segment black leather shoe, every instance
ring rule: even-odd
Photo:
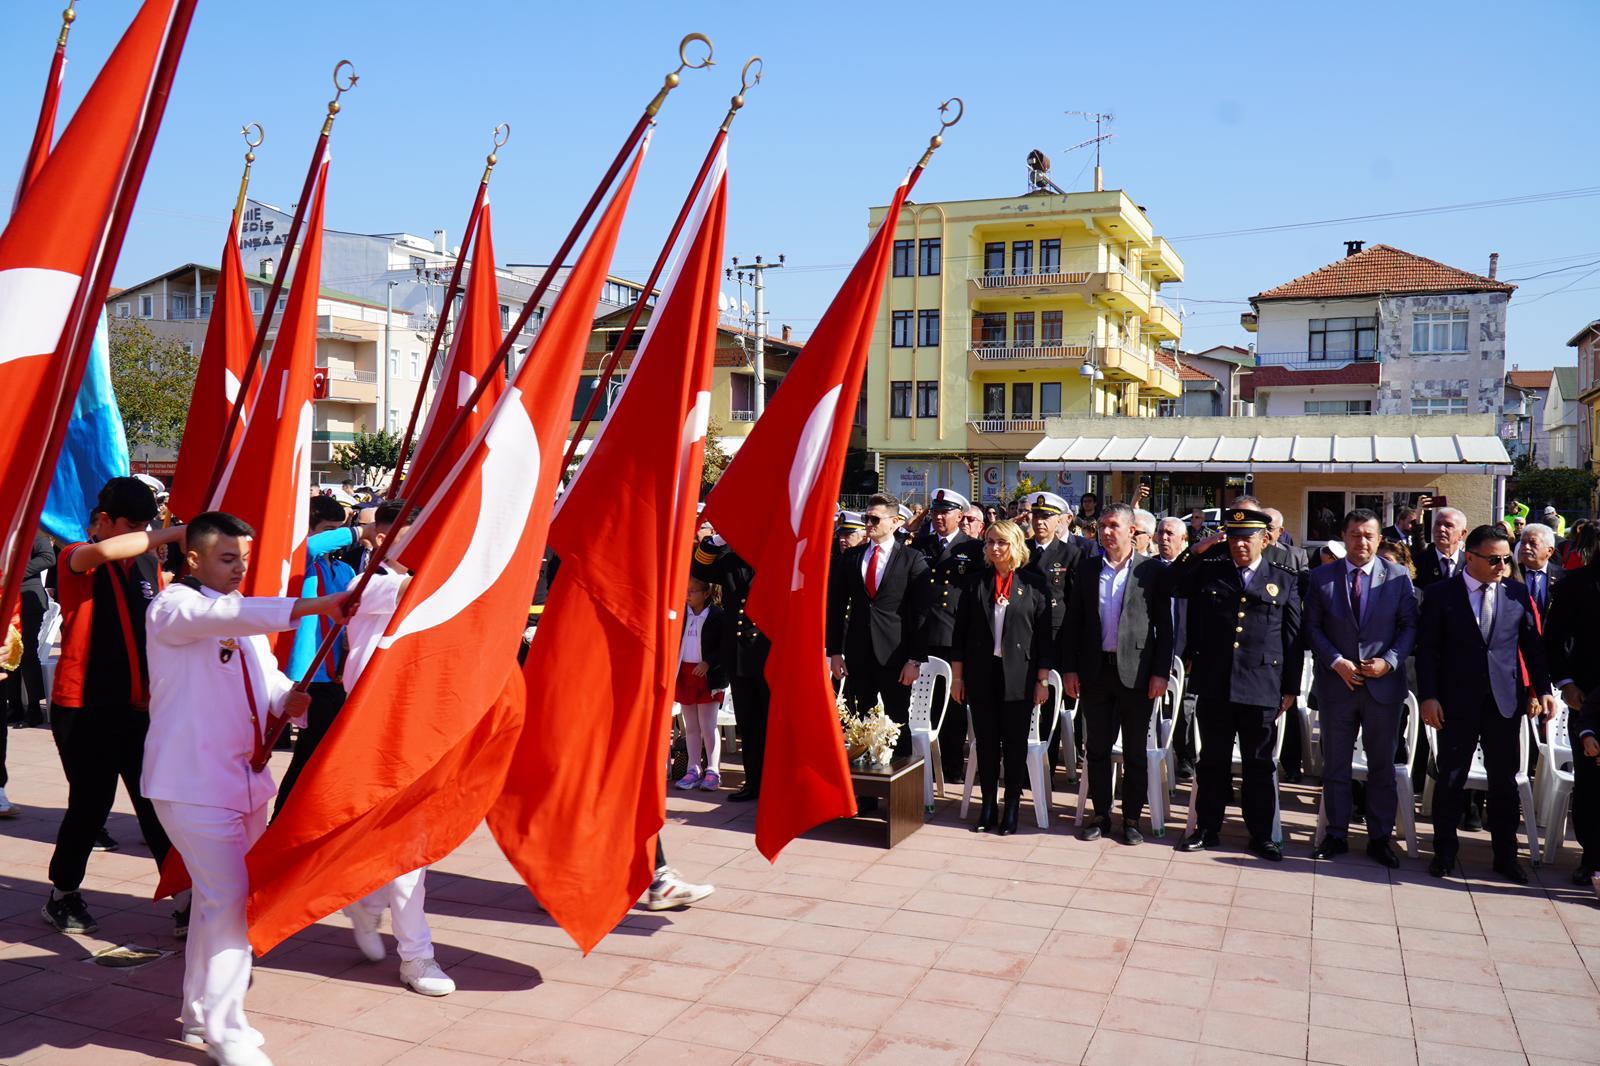
[[[1529,885],[1529,876],[1520,863],[1513,859],[1494,863],[1492,869],[1510,881],[1519,885]]]
[[[1273,841],[1264,841],[1252,840],[1247,847],[1250,852],[1269,862],[1281,862],[1283,858],[1282,847]]]
[[[1143,843],[1144,838],[1137,828],[1130,824],[1125,823],[1121,835],[1121,842],[1127,846],[1136,846]]]
[[[1186,763],[1180,763],[1178,767],[1176,777],[1179,782],[1191,782],[1194,778],[1194,768],[1192,764]]]
[[[999,835],[1010,835],[1017,833],[1019,822],[1020,798],[1008,796],[1005,801],[1000,824]]]
[[[1181,852],[1198,852],[1216,847],[1220,840],[1216,833],[1201,830],[1186,837],[1178,844],[1177,850]]]
[[[1400,858],[1389,839],[1369,841],[1366,850],[1367,855],[1382,866],[1391,869],[1397,869],[1400,865]]]
[[[1475,803],[1469,802],[1463,817],[1461,826],[1462,830],[1472,832],[1480,831],[1484,828],[1481,815]]]
[[[1571,876],[1571,884],[1578,886],[1589,886],[1593,877],[1594,871],[1588,867],[1580,865],[1579,867],[1575,868]]]
[[[1445,878],[1455,870],[1455,859],[1436,856],[1431,860],[1428,870],[1430,876],[1436,878]]]
[[[1079,833],[1079,839],[1085,841],[1096,841],[1101,839],[1104,834],[1104,831],[1100,823],[1092,821],[1084,825]]]
[[[1311,855],[1313,860],[1330,860],[1337,856],[1348,853],[1348,841],[1344,838],[1330,836],[1325,836],[1320,843],[1316,845]]]
[[[982,800],[980,814],[977,824],[973,828],[972,832],[985,833],[991,831],[996,827],[998,820],[998,810],[996,804],[991,800]]]
[[[729,802],[734,802],[739,803],[756,801],[759,797],[759,790],[751,788],[748,784],[738,790],[730,794],[727,798]]]

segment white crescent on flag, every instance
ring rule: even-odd
[[[791,528],[796,536],[800,534],[804,511],[813,489],[831,437],[833,422],[842,386],[836,385],[821,397],[804,425],[791,466],[789,480]]]

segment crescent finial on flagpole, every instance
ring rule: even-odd
[[[714,65],[714,45],[704,33],[692,32],[680,40],[678,52],[680,61],[679,66],[665,77],[662,87],[646,109],[646,114],[652,117],[657,114],[668,94],[681,83],[681,72],[687,69],[703,69]],[[704,44],[706,51],[704,58],[698,62],[689,60],[688,51],[689,45],[696,41]]]
[[[488,183],[492,171],[498,160],[497,151],[508,142],[511,131],[510,123],[501,123],[495,127],[493,135],[493,148],[486,158],[486,165],[481,182]]]
[[[323,136],[329,134],[336,116],[340,110],[339,98],[346,92],[354,88],[359,80],[352,62],[347,59],[341,59],[334,68],[332,78],[336,92],[332,100],[328,102],[326,119],[322,132]],[[348,67],[347,81],[341,81],[341,71]]]
[[[761,56],[752,56],[746,63],[741,72],[741,85],[739,93],[731,99],[729,109],[721,126],[721,130],[725,132],[729,129],[736,114],[745,104],[745,97],[749,90],[759,84],[763,75],[764,65]]]
[[[940,104],[938,109],[941,116],[940,123],[940,129],[930,139],[928,148],[916,166],[922,168],[926,166],[933,154],[943,143],[943,132],[958,123],[964,116],[964,101],[959,97],[951,97]],[[954,118],[944,118],[953,103],[957,109]]]
[[[62,25],[58,39],[58,47],[64,47],[67,43],[71,27],[76,18],[75,9],[76,0],[69,0],[67,7],[62,13]]]
[[[254,150],[264,144],[264,128],[258,123],[252,122],[241,127],[241,134],[248,148],[244,158],[245,163],[241,179],[234,212],[235,226],[242,218],[242,213],[250,180],[251,168],[256,158]]]

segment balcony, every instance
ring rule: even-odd
[[[1336,370],[1355,364],[1376,364],[1379,360],[1376,350],[1343,352],[1320,352],[1314,353],[1306,351],[1284,352],[1257,352],[1256,357],[1256,367],[1282,367],[1294,370]]]
[[[339,367],[320,367],[328,372],[328,388],[324,401],[377,405],[379,392],[377,373],[370,371],[362,371]]]
[[[1082,363],[1093,350],[1092,343],[1063,344],[1058,342],[1052,343],[1015,345],[1001,341],[973,341],[968,349],[968,371],[1062,367],[1073,367]]]
[[[1104,346],[1097,349],[1096,364],[1108,380],[1147,382],[1156,366],[1154,355],[1135,348],[1122,346]]]
[[[1172,399],[1182,396],[1182,385],[1178,374],[1166,366],[1158,363],[1151,368],[1150,374],[1141,390],[1142,393],[1146,392]]]
[[[730,411],[730,421],[734,422],[749,423],[753,423],[756,419],[755,412],[751,410],[734,409]]]
[[[976,268],[969,275],[969,296],[975,300],[985,297],[1019,295],[1050,295],[1073,294],[1086,297],[1084,286],[1091,276],[1089,271],[1063,271],[1059,269],[1014,271],[1007,269],[991,270]]]
[[[1045,418],[1027,418],[1007,417],[1002,413],[995,417],[980,413],[969,413],[967,420],[967,446],[970,450],[992,452],[1025,452],[1037,444],[1044,434]]]
[[[1153,298],[1150,309],[1145,319],[1146,325],[1145,332],[1159,338],[1174,341],[1181,339],[1181,321],[1177,315],[1158,298]]]

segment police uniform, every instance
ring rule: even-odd
[[[935,532],[930,522],[912,541],[912,546],[922,554],[928,565],[927,580],[931,588],[924,637],[927,654],[951,662],[957,615],[964,589],[984,566],[982,541],[957,531],[944,538]],[[941,763],[946,780],[959,780],[964,770],[966,716],[960,704],[946,712],[939,739]],[[930,504],[930,512],[965,511],[970,505],[966,497],[951,489],[937,489]],[[939,706],[940,692],[934,691],[934,706]]]
[[[1173,593],[1189,602],[1189,646],[1195,665],[1190,687],[1197,695],[1197,721],[1202,745],[1197,770],[1197,831],[1180,844],[1180,850],[1193,851],[1215,846],[1232,789],[1231,755],[1236,737],[1244,770],[1240,803],[1254,851],[1276,862],[1282,851],[1273,838],[1276,782],[1273,754],[1281,697],[1299,694],[1301,672],[1299,575],[1261,556],[1244,576],[1227,550],[1197,554],[1191,547],[1167,570]],[[1269,518],[1261,512],[1238,509],[1223,514],[1228,536],[1248,536],[1266,530]]]
[[[1072,540],[1057,535],[1043,548],[1032,538],[1028,539],[1029,559],[1022,569],[1038,574],[1046,580],[1052,595],[1051,628],[1052,642],[1057,637],[1066,614],[1073,575],[1083,555],[1083,548]],[[1038,493],[1031,499],[1030,510],[1036,514],[1054,518],[1066,512],[1067,504],[1063,498],[1053,493]]]
[[[691,567],[691,576],[721,588],[724,616],[720,660],[727,673],[745,772],[745,784],[728,798],[736,802],[755,800],[760,794],[770,693],[763,671],[771,643],[746,615],[746,605],[755,571],[718,537],[710,537],[697,544]]]

